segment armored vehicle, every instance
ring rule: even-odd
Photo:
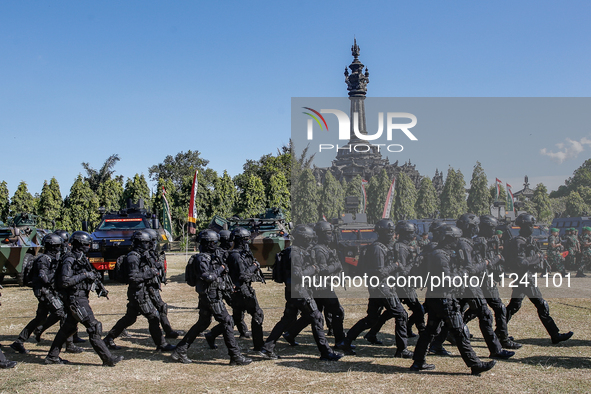
[[[132,234],[136,231],[148,228],[153,228],[160,234],[157,251],[163,260],[166,271],[166,260],[165,251],[169,249],[170,234],[167,234],[156,218],[152,218],[150,213],[144,207],[143,201],[141,198],[137,204],[132,204],[130,200],[127,203],[127,208],[118,211],[104,212],[100,223],[91,235],[93,241],[88,256],[92,265],[101,273],[108,272],[109,278],[113,280],[113,271],[118,257],[130,252],[132,247],[131,238]],[[87,231],[87,226],[83,223],[83,229]]]
[[[343,264],[343,268],[348,275],[352,267],[357,267],[361,247],[371,244],[377,239],[377,233],[373,232],[374,225],[367,223],[367,215],[363,213],[357,213],[354,218],[352,213],[345,213],[340,218],[332,221],[335,226],[335,239],[337,250]]]
[[[51,231],[37,228],[37,216],[27,213],[22,213],[17,215],[10,221],[8,226],[0,227],[0,284],[6,275],[16,278],[19,285],[23,286],[23,268],[30,264],[41,248],[41,242],[44,236]]]
[[[276,254],[286,248],[290,245],[289,232],[291,224],[285,222],[285,216],[280,208],[268,208],[264,213],[255,218],[248,218],[244,219],[236,217],[226,219],[216,215],[210,223],[209,228],[218,232],[224,229],[231,230],[237,227],[243,227],[251,232],[251,242],[250,247],[253,254],[263,267],[271,267],[274,263]]]
[[[561,237],[564,236],[566,229],[571,227],[577,229],[578,234],[582,234],[582,227],[591,227],[591,217],[585,216],[580,216],[578,217],[556,218],[553,219],[551,227],[559,229],[559,234]]]

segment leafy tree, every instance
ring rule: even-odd
[[[319,208],[319,217],[325,216],[329,220],[332,218],[339,217],[339,215],[344,209],[344,205],[343,194],[341,189],[341,185],[334,177],[330,171],[327,171],[325,177],[324,183],[320,191]]]
[[[291,152],[290,156],[291,164],[291,191],[293,195],[299,186],[298,183],[300,179],[301,175],[305,170],[310,169],[315,155],[315,153],[308,157],[309,146],[303,149],[301,154],[298,158],[295,154],[295,146],[291,140],[290,141],[289,152]]]
[[[554,215],[551,209],[550,200],[548,195],[547,188],[541,183],[539,183],[534,191],[531,201],[534,205],[535,212],[538,219],[544,222],[551,222],[554,216]]]
[[[496,184],[492,184],[489,189],[490,195],[490,204],[491,204],[495,201],[496,201],[497,192],[497,188]],[[498,201],[506,201],[506,192],[504,187],[501,183],[500,188],[500,192],[499,196]]]
[[[318,221],[318,194],[316,180],[311,170],[308,168],[301,172],[298,180],[297,181],[298,186],[295,194],[292,194],[292,214],[294,223],[299,224],[314,223]]]
[[[17,213],[35,213],[35,202],[33,197],[28,191],[27,185],[25,181],[21,181],[15,193],[10,201],[10,216],[14,217]]]
[[[561,197],[570,195],[570,191],[578,191],[579,188],[584,187],[591,187],[591,159],[587,159],[581,166],[574,171],[573,176],[569,178],[565,181],[565,185],[559,187],[559,189],[550,193],[550,198]]]
[[[111,178],[115,171],[113,169],[116,164],[120,159],[117,154],[113,154],[105,161],[102,167],[98,170],[93,169],[86,161],[82,163],[83,168],[87,171],[87,177],[84,178],[89,184],[92,190],[97,193],[101,185],[111,179]],[[119,175],[118,179],[121,183],[123,177]]]
[[[564,214],[566,210],[566,197],[562,197],[558,198],[550,198],[550,209],[554,216],[564,216]]]
[[[359,206],[356,212],[362,211],[364,207],[363,204],[362,182],[362,177],[358,174],[346,184],[346,188],[344,190],[344,197],[357,196],[359,201]],[[366,195],[368,191],[369,184],[366,187]]]
[[[368,222],[373,223],[381,220],[389,188],[391,184],[391,180],[384,169],[378,174],[373,176],[369,182],[367,189],[368,199],[368,208],[367,210]]]
[[[467,201],[467,211],[480,216],[481,215],[490,214],[490,194],[487,187],[488,181],[487,177],[482,167],[480,162],[477,162],[474,168],[471,181],[470,182],[470,189]]]
[[[270,196],[270,189],[271,177],[278,173],[282,173],[287,182],[288,188],[291,186],[291,165],[292,159],[290,146],[283,146],[277,151],[277,155],[269,154],[262,156],[258,161],[248,159],[243,167],[243,173],[238,175],[234,178],[234,182],[241,191],[251,175],[258,176],[262,181],[265,188],[265,193],[268,199]]]
[[[591,187],[587,186],[580,186],[577,190],[577,191],[583,199],[585,202],[585,204],[591,207]]]
[[[416,219],[415,205],[417,200],[417,192],[413,181],[404,173],[400,171],[396,183],[394,205],[390,216],[396,220],[394,221],[403,220]]]
[[[572,192],[566,197],[566,209],[565,214],[570,217],[580,216],[583,211],[588,211],[588,207],[578,192],[574,191],[570,191]]]
[[[145,207],[149,207],[151,201],[150,190],[147,184],[147,182],[143,174],[140,175],[136,173],[133,178],[128,178],[126,182],[122,197],[125,205],[129,198],[133,204],[137,204],[140,198],[144,200]]]
[[[38,213],[41,218],[41,227],[48,228],[53,228],[55,223],[57,227],[61,227],[61,219],[63,207],[63,202],[58,182],[54,176],[50,181],[49,184],[45,180],[39,199]]]
[[[266,207],[266,202],[264,188],[262,181],[258,176],[251,174],[248,178],[247,182],[245,185],[239,200],[239,213],[241,217],[246,218],[255,217],[264,212]]]
[[[225,170],[222,177],[218,177],[215,182],[213,197],[213,205],[215,214],[219,215],[225,218],[233,216],[235,206],[237,199],[237,191],[232,179]]]
[[[279,172],[271,176],[269,184],[268,205],[270,207],[277,207],[281,208],[286,216],[288,223],[291,219],[291,202],[290,191],[288,185],[288,180],[282,172]]]
[[[9,192],[8,190],[6,181],[2,181],[0,184],[0,221],[4,222],[6,223],[9,212],[10,203],[9,198]]]
[[[423,177],[418,193],[417,200],[415,206],[416,214],[418,218],[425,218],[432,217],[437,210],[438,204],[438,200],[437,193],[430,178],[428,177]]]
[[[441,216],[445,218],[457,218],[468,210],[465,198],[465,183],[461,171],[456,171],[450,167],[444,185],[440,198],[441,204],[440,208]]]
[[[91,231],[97,226],[100,220],[100,215],[98,211],[99,203],[97,196],[92,190],[89,183],[83,179],[80,173],[71,188],[69,193],[64,202],[63,227],[70,232],[82,230],[82,221],[87,221]]]
[[[102,183],[100,185],[97,192],[97,196],[99,201],[99,205],[105,208],[107,212],[114,211],[118,210],[125,206],[123,198],[124,191],[122,182],[123,181],[117,178],[109,179]]]
[[[178,191],[183,187],[186,177],[191,177],[192,180],[197,169],[201,173],[210,162],[200,157],[200,151],[190,151],[177,153],[174,157],[170,155],[166,156],[163,162],[152,166],[148,170],[150,179],[157,182],[161,179],[166,180],[171,180],[174,184]]]

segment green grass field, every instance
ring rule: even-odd
[[[129,330],[132,338],[119,338],[116,342],[124,348],[113,353],[122,355],[126,358],[114,368],[102,367],[100,360],[87,342],[81,345],[87,350],[81,354],[61,354],[72,364],[45,366],[43,361],[58,327],[50,328],[38,345],[32,338],[25,346],[31,351],[26,355],[15,354],[8,346],[34,315],[36,302],[31,290],[7,283],[2,293],[0,312],[0,341],[8,358],[20,362],[14,370],[0,370],[0,392],[37,393],[96,393],[100,392],[141,393],[235,392],[248,393],[271,392],[302,393],[357,393],[426,392],[449,393],[467,392],[554,393],[591,392],[591,299],[548,299],[552,315],[562,331],[573,330],[575,334],[572,340],[553,346],[538,318],[534,306],[526,300],[522,309],[510,322],[509,331],[523,346],[510,361],[499,361],[493,370],[478,377],[471,376],[455,348],[448,344],[447,348],[455,354],[452,358],[429,356],[427,362],[436,364],[436,371],[412,374],[408,370],[411,360],[393,359],[393,322],[386,325],[381,335],[386,346],[372,346],[362,338],[357,341],[357,356],[345,356],[337,363],[321,362],[310,330],[305,330],[299,338],[300,347],[291,348],[281,339],[276,349],[281,358],[276,361],[266,361],[253,355],[254,363],[243,367],[230,367],[227,353],[220,336],[217,350],[210,350],[201,336],[188,351],[195,363],[188,365],[173,362],[169,355],[157,352],[148,332],[147,322],[142,316]],[[197,320],[197,294],[184,283],[185,255],[168,256],[170,282],[163,289],[162,296],[169,305],[169,318],[174,328],[186,330]],[[91,304],[106,333],[125,312],[126,286],[107,282],[110,300],[91,295]],[[266,285],[255,283],[260,303],[265,313],[265,336],[282,316],[284,302],[282,285],[270,282]],[[365,314],[366,300],[353,298],[342,300],[346,313],[345,327],[349,328]],[[468,325],[474,336],[472,343],[478,355],[485,361],[489,353],[475,322]],[[586,289],[591,283],[591,277],[573,281],[574,288]],[[240,339],[240,347],[247,353],[252,347],[252,341]],[[411,339],[409,349],[413,349],[417,339]]]

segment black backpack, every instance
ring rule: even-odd
[[[129,255],[123,255],[118,257],[115,265],[114,272],[114,277],[117,282],[125,284],[129,284],[129,280],[130,272],[129,265],[127,257]],[[139,257],[140,257],[139,253],[133,251],[129,253],[135,253]]]
[[[192,255],[194,256],[191,256],[186,266],[185,271],[185,281],[188,285],[193,287],[197,285],[198,280],[197,263],[196,255]]]
[[[287,283],[289,279],[291,267],[291,247],[289,247],[276,254],[275,262],[272,268],[272,278],[275,282],[280,283]]]
[[[23,285],[30,287],[33,287],[33,280],[39,276],[39,271],[38,262],[41,258],[48,257],[44,254],[39,254],[33,259],[31,263],[22,266],[23,281]]]

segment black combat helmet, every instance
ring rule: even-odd
[[[58,235],[54,233],[50,233],[50,234],[45,235],[42,241],[42,245],[44,246],[46,251],[58,251],[60,248],[63,242],[62,238]]]
[[[442,220],[439,219],[432,221],[429,226],[429,231],[433,234],[432,241],[436,243],[440,241],[437,231],[438,229],[447,224]]]
[[[85,253],[89,250],[92,242],[92,238],[87,232],[81,231],[75,231],[70,238],[70,242],[73,249],[77,251],[81,251]]]
[[[306,247],[310,244],[316,235],[314,231],[311,227],[303,225],[297,225],[291,234],[294,239],[294,245]]]
[[[131,239],[133,248],[136,248],[144,250],[149,250],[151,247],[151,237],[149,233],[144,230],[145,231],[135,231],[132,236]]]
[[[232,232],[229,230],[221,230],[219,233],[220,242],[222,243],[225,242],[230,242],[231,234]]]
[[[214,231],[210,229],[205,229],[207,230],[203,230],[198,234],[197,239],[200,244],[200,251],[210,253],[214,251],[217,243],[219,240],[219,234]]]
[[[480,218],[480,222],[479,229],[480,227],[479,235],[483,237],[493,237],[495,230],[498,225],[498,220],[491,215],[481,215]]]
[[[444,225],[436,229],[434,234],[438,239],[440,244],[444,244],[445,245],[453,243],[457,241],[463,234],[461,229],[455,226],[451,225]]]
[[[145,229],[143,231],[149,234],[150,238],[151,246],[151,248],[155,250],[157,246],[159,236],[158,232],[155,229],[149,228]]]
[[[320,221],[315,224],[314,229],[320,243],[325,244],[332,242],[333,236],[333,230],[334,228],[332,224],[326,221]]]
[[[240,227],[237,227],[233,229],[231,233],[230,240],[234,242],[236,246],[241,245],[248,244],[251,235],[250,231],[244,228]]]
[[[61,229],[59,230],[55,230],[54,233],[61,237],[64,242],[68,242],[70,235],[66,230],[61,230]]]
[[[399,235],[402,240],[412,240],[413,237],[416,231],[416,226],[412,223],[408,221],[402,220],[396,224],[395,229],[395,233]]]
[[[526,213],[522,213],[517,217],[514,224],[520,227],[520,235],[527,237],[533,233],[533,228],[536,221],[535,217],[533,215]]]
[[[461,229],[465,237],[471,238],[477,235],[479,231],[479,227],[480,221],[479,217],[471,213],[467,213],[460,216],[460,217],[456,222],[456,226]]]
[[[385,218],[380,220],[376,223],[374,227],[374,231],[378,234],[378,238],[384,241],[391,242],[393,237],[395,233],[395,226],[392,220]]]

